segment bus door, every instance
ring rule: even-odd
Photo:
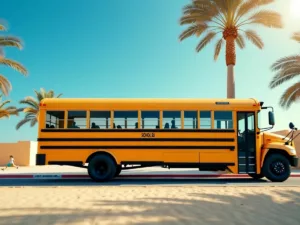
[[[244,173],[248,174],[252,173],[256,173],[256,146],[255,123],[255,113],[253,112],[237,112],[237,117],[238,121],[237,125],[238,137],[237,135],[238,141],[238,169],[239,173]]]

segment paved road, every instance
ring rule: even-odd
[[[295,186],[300,186],[300,178],[289,178],[286,182],[278,183],[270,182],[267,180],[254,181],[253,179],[243,178],[236,179],[231,178],[227,179],[189,179],[191,180],[183,179],[122,179],[118,179],[103,183],[96,183],[91,180],[87,179],[59,179],[61,180],[53,179],[0,179],[0,186],[39,186],[47,187],[60,186],[151,186],[155,185],[160,186],[217,186],[284,186],[288,187]]]

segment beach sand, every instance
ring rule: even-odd
[[[101,225],[136,224],[148,225],[169,224],[175,225],[180,224],[233,225],[293,225],[300,224],[300,187],[208,187],[186,186],[177,187],[151,186],[130,186],[78,187],[6,187],[0,188],[0,224],[7,225],[26,224],[30,225],[55,224],[97,224]]]

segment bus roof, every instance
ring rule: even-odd
[[[212,108],[232,108],[232,107],[257,109],[260,108],[260,103],[255,99],[210,99],[188,98],[47,98],[42,100],[40,104],[42,108],[52,108],[50,109],[58,108],[63,109],[61,108],[70,109],[74,108],[81,109],[99,108],[107,107],[107,109],[113,109],[124,108],[128,105],[128,109],[147,108],[151,108],[155,109],[160,108],[182,108],[180,107],[189,108],[197,107]]]

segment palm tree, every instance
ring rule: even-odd
[[[280,14],[272,10],[261,9],[262,6],[272,3],[275,0],[192,0],[192,4],[186,5],[183,9],[183,15],[180,20],[180,25],[190,25],[187,29],[180,34],[179,39],[181,41],[189,37],[194,35],[198,37],[203,36],[196,48],[197,53],[200,51],[220,33],[222,33],[222,37],[216,42],[214,54],[214,60],[217,60],[225,39],[226,45],[227,82],[227,98],[235,98],[234,66],[236,63],[236,54],[235,47],[236,43],[242,50],[245,46],[245,37],[261,50],[264,46],[264,43],[258,34],[254,30],[248,29],[243,29],[250,25],[262,25],[271,28],[281,28],[283,27]]]
[[[5,59],[3,48],[6,47],[15,47],[21,50],[22,48],[22,44],[20,39],[15,37],[9,36],[0,36],[0,65],[4,65],[12,68],[26,76],[28,73],[24,66],[23,66],[19,63],[13,60],[6,58]],[[12,86],[8,79],[4,76],[0,74],[0,90],[3,94],[7,96],[12,88]],[[6,27],[4,25],[0,24],[0,31],[5,31]]]
[[[37,123],[39,114],[39,104],[42,99],[47,98],[58,98],[63,94],[60,94],[55,97],[54,96],[54,92],[55,91],[51,90],[47,92],[44,88],[41,88],[40,91],[38,91],[34,90],[36,97],[36,99],[30,96],[20,101],[20,104],[23,104],[28,105],[24,108],[19,109],[19,110],[24,112],[25,114],[25,116],[16,126],[17,131],[20,127],[29,122],[30,122],[30,126],[32,127]]]
[[[300,77],[300,54],[296,55],[282,58],[275,62],[271,67],[272,71],[278,71],[276,75],[275,75],[270,83],[269,87],[272,89],[296,77],[296,76]],[[300,99],[300,81],[298,82],[297,82],[293,85],[286,89],[286,90],[281,97],[279,102],[280,106],[286,109],[288,109],[291,105],[293,103]],[[293,34],[292,39],[300,43],[300,32],[297,32]]]
[[[9,118],[11,114],[12,115],[18,115],[18,111],[17,108],[12,106],[4,108],[4,106],[8,104],[9,102],[10,104],[10,100],[7,100],[2,102],[2,95],[0,95],[0,119],[3,118]]]

